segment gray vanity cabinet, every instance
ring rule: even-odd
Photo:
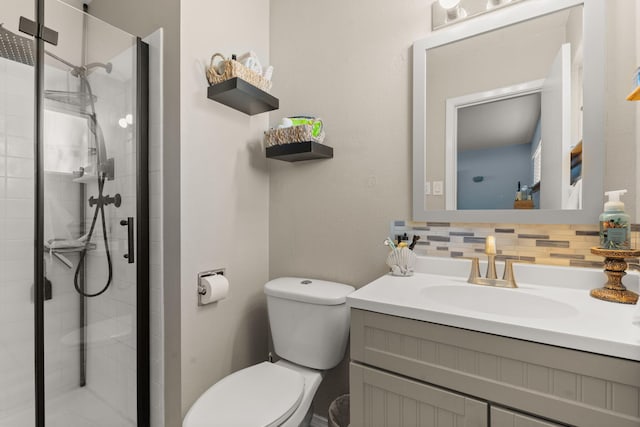
[[[490,413],[491,427],[562,427],[558,424],[552,423],[518,413],[507,409],[494,406],[491,406]]]
[[[640,362],[600,355],[362,310],[351,309],[351,354],[350,377],[352,427],[452,426],[529,427],[575,426],[586,427],[640,427]]]

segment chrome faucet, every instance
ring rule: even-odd
[[[472,284],[508,288],[518,288],[513,271],[513,264],[517,262],[525,262],[520,260],[508,259],[505,260],[505,266],[502,279],[497,278],[495,259],[496,253],[495,236],[488,236],[485,241],[485,253],[488,259],[488,263],[486,277],[483,278],[480,272],[479,261],[479,257],[459,257],[464,259],[468,259],[472,260],[471,269],[467,282]]]

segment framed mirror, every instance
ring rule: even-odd
[[[604,157],[604,2],[597,0],[537,0],[524,2],[433,32],[428,38],[414,42],[413,126],[413,217],[418,221],[533,223],[595,223],[602,208]]]

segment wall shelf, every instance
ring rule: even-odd
[[[208,98],[250,115],[253,115],[277,109],[279,108],[279,100],[268,93],[236,77],[208,87]]]
[[[273,146],[266,149],[266,157],[269,158],[285,161],[292,162],[308,160],[333,158],[333,149],[332,147],[311,141],[305,141],[307,142],[293,143]]]
[[[640,86],[639,86],[629,94],[626,99],[629,101],[640,101]]]

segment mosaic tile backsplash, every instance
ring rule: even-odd
[[[418,255],[439,256],[443,257],[474,256],[484,253],[485,238],[490,235],[496,236],[497,260],[517,259],[538,264],[603,268],[603,258],[590,253],[590,248],[599,245],[598,225],[554,225],[467,223],[424,222],[394,221],[391,226],[392,237],[406,236],[410,243],[414,235],[420,236],[414,250]],[[635,223],[631,226],[632,236],[632,248],[640,248],[640,225]],[[638,263],[638,259],[631,259],[627,261]]]

